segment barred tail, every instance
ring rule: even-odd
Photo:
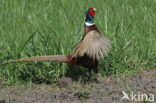
[[[33,57],[23,58],[14,60],[10,60],[7,62],[20,61],[52,61],[61,62],[70,63],[72,58],[72,55],[53,55],[51,56],[45,56]]]

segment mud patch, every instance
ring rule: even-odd
[[[11,88],[1,88],[0,91],[0,103],[7,103],[11,102],[16,103],[61,103],[59,102],[66,103],[81,103],[85,102],[90,103],[130,103],[132,102],[128,100],[124,100],[120,99],[123,97],[122,91],[126,91],[128,93],[132,92],[130,91],[136,92],[134,93],[140,92],[148,94],[153,94],[156,100],[156,70],[152,69],[154,70],[145,71],[138,73],[140,74],[128,76],[124,75],[116,76],[117,75],[100,78],[99,79],[100,83],[94,83],[96,82],[85,84],[78,84],[80,83],[74,81],[70,78],[65,77],[61,78],[60,79],[56,85],[53,84],[47,85],[46,84],[34,85],[31,87],[27,87],[23,86]]]

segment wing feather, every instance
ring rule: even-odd
[[[86,35],[81,42],[81,43],[74,51],[74,56],[83,56],[85,54],[94,59],[96,59],[103,58],[103,57],[108,55],[109,52],[111,47],[111,43],[109,39],[105,37],[101,34],[97,32],[94,30],[92,31],[87,34]]]

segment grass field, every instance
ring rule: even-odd
[[[84,74],[86,74],[86,69],[70,66],[66,64],[46,62],[26,62],[2,63],[6,60],[10,59],[14,59],[33,56],[67,54],[72,54],[73,47],[77,44],[84,33],[84,28],[85,11],[90,7],[96,7],[97,9],[95,16],[94,21],[101,32],[106,36],[112,41],[112,47],[111,52],[109,56],[100,61],[99,69],[102,76],[116,74],[124,73],[128,74],[135,73],[143,69],[150,69],[155,68],[156,58],[156,5],[156,0],[72,0],[30,0],[0,0],[0,78],[10,85],[22,83],[29,83],[36,82],[34,83],[52,82],[57,80],[61,76],[76,76],[79,78],[85,78]]]

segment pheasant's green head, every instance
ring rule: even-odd
[[[86,13],[86,17],[85,22],[90,23],[94,23],[93,20],[95,14],[96,8],[89,8],[88,11],[84,12]]]

